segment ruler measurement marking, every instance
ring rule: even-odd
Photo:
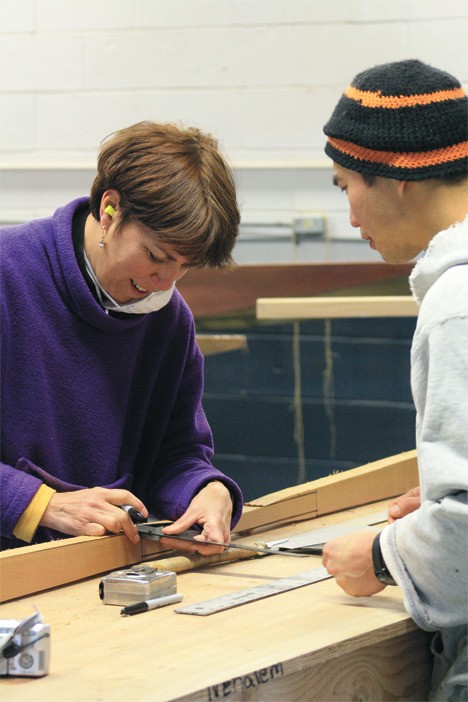
[[[251,588],[230,593],[201,602],[173,610],[181,614],[189,614],[201,616],[206,616],[252,602],[267,598],[271,596],[296,589],[321,581],[331,578],[325,568],[321,567],[297,575],[286,578],[281,578],[268,584],[255,586]]]

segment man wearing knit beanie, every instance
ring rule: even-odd
[[[407,611],[421,628],[436,632],[432,642],[434,661],[430,700],[468,700],[468,550],[468,99],[458,80],[451,75],[414,59],[374,67],[358,74],[342,96],[324,130],[328,138],[325,150],[333,161],[334,183],[348,195],[351,225],[360,229],[361,237],[389,263],[408,262],[423,252],[410,277],[411,290],[421,308],[412,345],[412,391],[417,413],[416,432],[420,486],[390,504],[388,525],[379,533],[364,531],[330,541],[324,548],[323,563],[346,593],[356,596],[371,596],[390,584],[401,586]]]

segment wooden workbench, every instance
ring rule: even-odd
[[[182,604],[122,618],[119,606],[102,605],[98,595],[100,575],[2,603],[0,618],[24,618],[37,608],[51,627],[51,672],[43,678],[13,678],[0,680],[0,699],[4,702],[16,701],[117,702],[166,702],[170,700],[261,700],[289,702],[312,700],[425,700],[431,668],[427,634],[418,629],[405,612],[399,588],[388,588],[372,598],[349,598],[330,579],[206,617],[176,614],[173,609],[321,566],[319,556],[300,558],[268,556],[178,574],[178,590],[185,597]],[[330,486],[334,481],[352,496],[352,481],[362,490],[362,480],[377,473],[366,467],[342,474],[308,484],[303,492],[300,488],[284,491],[285,516],[293,504],[301,505],[302,521],[280,520],[281,494],[245,509],[251,527],[263,512],[275,516],[276,525],[257,527],[266,542],[383,510],[389,499],[347,509],[333,514],[322,514],[320,494],[330,497]],[[402,492],[415,481],[411,463],[399,461],[403,468]],[[316,517],[304,518],[304,495],[311,495]],[[122,537],[104,537],[95,541],[114,544]],[[258,540],[258,533],[239,539],[247,543]],[[340,489],[337,504],[345,498]]]

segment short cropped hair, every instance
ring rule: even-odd
[[[240,216],[236,198],[234,178],[213,137],[195,128],[183,128],[175,125],[143,121],[114,133],[104,140],[98,157],[97,174],[91,189],[90,204],[92,216],[99,222],[102,196],[106,190],[113,189],[119,191],[119,226],[131,221],[141,222],[157,234],[160,241],[169,245],[180,255],[187,258],[191,267],[213,267],[222,268],[232,264],[232,252],[239,230]]]
[[[437,178],[433,179],[443,185],[450,186],[457,186],[462,184],[468,182],[468,174],[460,173],[455,174],[448,174],[442,177]],[[377,176],[372,174],[364,173],[360,173],[363,179],[367,186],[371,187],[375,184],[377,180]]]

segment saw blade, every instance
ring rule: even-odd
[[[190,530],[177,534],[163,534],[163,526],[147,524],[138,524],[137,528],[140,535],[158,541],[162,538],[174,539],[197,544],[202,546],[206,545],[221,546],[225,548],[251,551],[254,553],[260,553],[268,555],[274,555],[296,557],[305,557],[307,554],[282,551],[277,550],[273,548],[269,548],[265,545],[258,546],[254,545],[238,544],[234,542],[226,543],[208,540],[200,540],[193,538],[201,533],[195,530]]]

